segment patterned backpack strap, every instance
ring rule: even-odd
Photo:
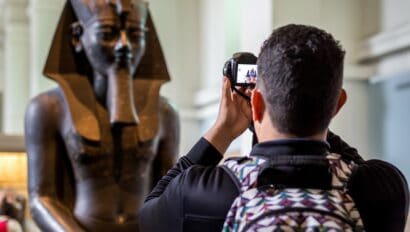
[[[354,223],[355,227],[355,231],[364,231],[364,226],[359,212],[354,202],[353,198],[349,195],[348,190],[348,185],[350,178],[354,173],[358,166],[354,161],[347,162],[342,159],[340,154],[331,153],[327,155],[330,166],[332,173],[332,186],[334,190],[342,194],[343,197],[338,198],[343,199],[344,209],[347,214],[347,218],[350,218]]]
[[[327,158],[329,162],[332,173],[332,184],[333,188],[342,190],[347,191],[347,186],[350,178],[354,170],[356,169],[357,165],[352,161],[348,163],[341,159],[341,155],[335,153],[331,153],[327,155]]]
[[[239,181],[239,185],[242,192],[255,187],[256,182],[258,174],[266,160],[262,158],[258,157],[243,157],[239,158],[232,158],[228,159],[224,162],[223,166],[228,172],[232,177]],[[352,161],[348,163],[341,159],[341,155],[334,153],[329,153],[327,156],[330,166],[332,173],[332,185],[335,189],[339,189],[347,191],[347,185],[352,174],[357,165]]]
[[[234,178],[239,181],[240,192],[244,192],[250,189],[255,187],[258,174],[263,164],[266,160],[259,157],[244,157],[242,158],[231,158],[226,160],[223,165],[224,169],[228,171],[232,178]]]

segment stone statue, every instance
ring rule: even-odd
[[[27,109],[25,123],[25,133],[28,156],[30,205],[33,218],[42,231],[138,231],[138,210],[150,188],[172,165],[176,158],[179,141],[179,125],[178,116],[169,103],[159,96],[160,87],[169,77],[160,44],[146,3],[140,0],[68,0],[63,11],[51,48],[44,72],[46,76],[57,82],[59,87],[41,94],[32,100]]]

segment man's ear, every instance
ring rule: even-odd
[[[333,117],[337,115],[337,114],[340,110],[345,104],[347,100],[347,94],[345,90],[343,89],[342,88],[337,104],[336,109],[333,115]]]
[[[263,97],[261,93],[258,89],[254,89],[252,92],[251,102],[252,108],[252,112],[253,120],[257,122],[261,122],[262,121],[265,109],[265,105]]]
[[[77,53],[81,52],[83,49],[83,47],[80,39],[83,33],[83,28],[79,22],[76,22],[71,25],[71,42],[74,48]]]

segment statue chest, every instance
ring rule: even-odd
[[[158,149],[158,138],[156,137],[148,141],[140,141],[138,137],[138,130],[134,127],[126,127],[126,128],[107,130],[103,130],[101,141],[97,142],[93,141],[88,141],[84,139],[79,135],[74,132],[69,132],[64,135],[64,140],[69,157],[77,162],[82,160],[83,156],[96,157],[108,157],[115,158],[115,156],[123,155],[130,156],[137,156],[141,158],[149,158],[156,154]]]
[[[140,129],[140,125],[110,125],[108,114],[104,107],[97,105],[97,115],[101,136],[100,141],[91,141],[86,139],[75,131],[68,113],[66,114],[63,132],[63,137],[67,154],[71,162],[73,168],[74,176],[78,179],[101,178],[101,177],[108,178],[114,177],[116,179],[139,178],[143,176],[148,172],[150,167],[158,152],[159,140],[159,136],[157,132],[151,139],[142,141],[139,135]]]
[[[67,154],[70,158],[76,179],[103,178],[125,179],[138,178],[145,176],[158,152],[159,140],[158,135],[151,140],[143,142],[138,139],[138,130],[136,126],[114,128],[103,127],[101,141],[99,142],[88,141],[73,132],[69,132],[65,134],[64,138]]]

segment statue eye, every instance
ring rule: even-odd
[[[147,32],[145,28],[133,27],[128,29],[128,35],[130,39],[130,40],[134,41],[139,40],[145,38]]]
[[[97,33],[96,34],[98,39],[102,41],[110,41],[115,40],[118,36],[118,30],[111,26],[104,26],[97,29]]]

